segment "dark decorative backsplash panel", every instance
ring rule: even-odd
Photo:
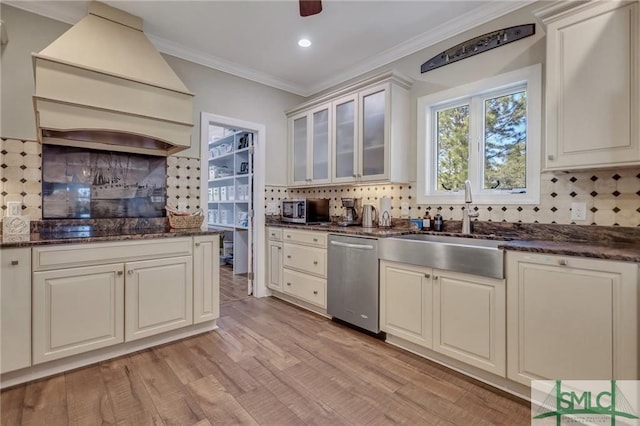
[[[0,217],[4,215],[7,201],[16,201],[22,203],[22,212],[34,221],[42,219],[42,145],[35,141],[30,141],[0,138],[0,206],[1,210]],[[178,201],[186,201],[188,211],[194,212],[200,209],[200,159],[172,156],[167,158],[167,166],[165,179],[166,199],[163,203],[169,203],[173,206],[177,206]]]
[[[42,145],[42,215],[44,219],[61,218],[90,218],[161,217],[165,215],[166,185],[166,157],[103,151],[52,145]]]

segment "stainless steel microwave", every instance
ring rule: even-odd
[[[314,223],[321,223],[330,222],[329,205],[329,199],[288,199],[282,200],[281,213],[282,211],[282,221],[285,222],[309,224]]]

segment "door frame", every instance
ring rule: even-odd
[[[240,129],[255,133],[253,160],[254,170],[253,197],[252,201],[253,213],[252,223],[253,227],[252,239],[253,251],[253,297],[264,297],[268,295],[267,291],[265,269],[266,261],[265,250],[260,248],[266,247],[265,224],[265,208],[264,204],[266,171],[266,125],[206,112],[201,112],[200,132],[201,192],[200,198],[204,201],[208,200],[207,190],[208,174],[208,167],[203,167],[203,159],[208,159],[208,140],[204,140],[208,132],[209,124]],[[208,214],[208,202],[203,202],[202,205],[206,206],[204,213],[206,218]]]

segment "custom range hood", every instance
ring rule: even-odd
[[[165,156],[189,148],[193,123],[193,96],[143,33],[142,19],[98,2],[91,2],[89,6],[89,14],[42,51],[33,55],[35,78],[34,104],[38,136],[42,143]]]

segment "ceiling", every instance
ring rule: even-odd
[[[323,0],[323,12],[318,15],[300,18],[297,1],[186,1],[159,1],[155,0],[123,1],[106,0],[107,4],[143,18],[146,34],[160,51],[175,56],[300,95],[308,96],[382,66],[530,3],[532,0],[483,1],[433,0],[409,1],[339,1]],[[73,24],[86,15],[88,1],[32,1],[2,0],[7,4],[65,22]],[[296,42],[304,36],[314,43],[308,48],[299,47]]]

